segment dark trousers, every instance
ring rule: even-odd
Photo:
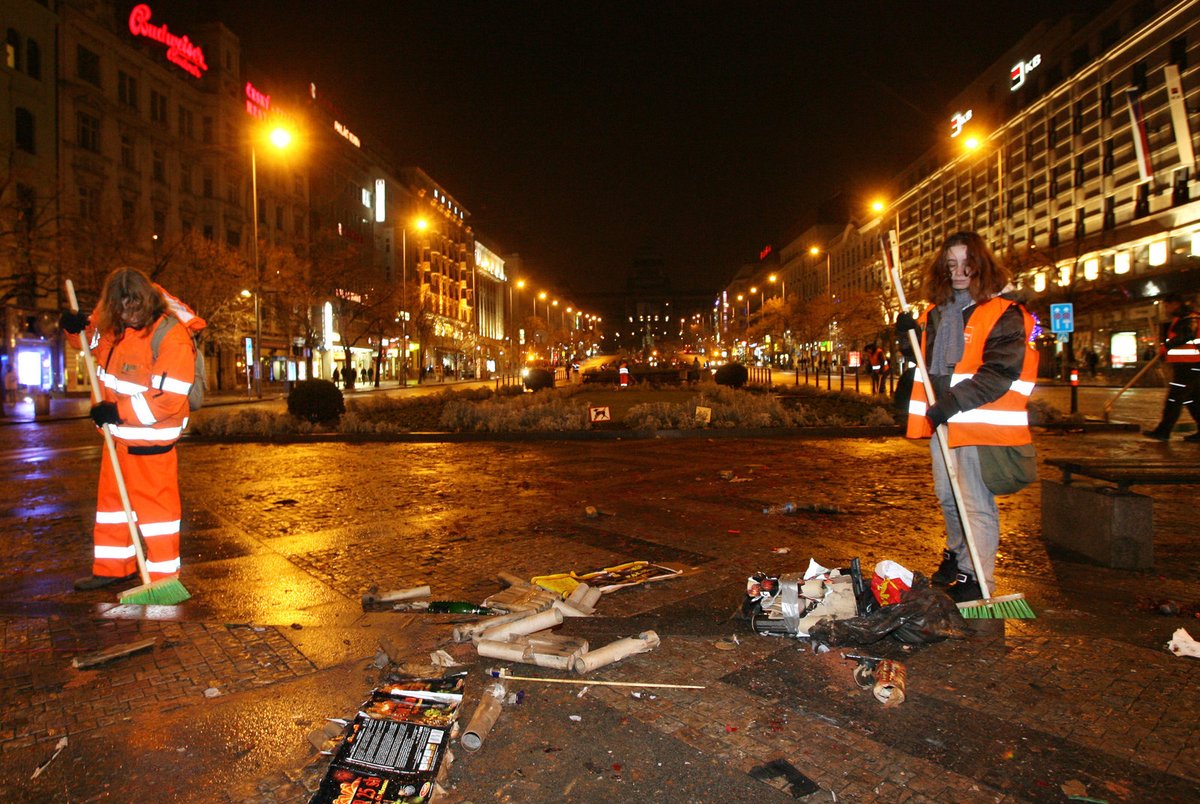
[[[1200,427],[1200,363],[1172,363],[1173,374],[1169,386],[1168,394],[1163,410],[1161,422],[1155,429],[1158,433],[1169,434],[1185,408],[1190,411],[1192,417]]]

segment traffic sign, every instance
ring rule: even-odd
[[[589,407],[590,422],[594,423],[601,422],[611,422],[612,420],[610,409],[608,406],[602,406],[600,407]]]
[[[1050,304],[1051,326],[1052,333],[1070,333],[1074,331],[1073,308],[1073,304],[1069,303]]]

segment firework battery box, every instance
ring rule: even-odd
[[[743,612],[748,618],[754,631],[763,635],[807,638],[809,629],[818,622],[828,619],[848,619],[858,615],[853,578],[836,569],[806,580],[802,573],[787,573],[776,576],[757,573],[748,579],[746,598],[743,605]]]

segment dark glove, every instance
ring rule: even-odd
[[[90,317],[80,312],[68,310],[62,313],[60,317],[59,324],[60,328],[71,334],[78,334],[82,332],[90,322]]]
[[[898,336],[910,331],[919,331],[919,326],[911,313],[905,312],[901,312],[898,316],[895,325],[895,330]]]
[[[116,404],[111,402],[102,402],[93,406],[90,411],[90,415],[95,424],[99,427],[105,424],[120,424],[121,420],[118,413],[118,409]]]
[[[946,423],[949,418],[960,412],[959,406],[954,402],[952,397],[940,399],[936,404],[929,407],[925,416],[935,430],[938,426]]]

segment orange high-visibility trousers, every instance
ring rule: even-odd
[[[147,568],[152,581],[177,575],[180,567],[179,538],[181,512],[176,449],[156,455],[133,455],[125,445],[117,441],[116,450],[133,512],[145,545]],[[123,577],[137,572],[136,557],[111,461],[106,454],[102,462],[98,488],[96,521],[94,531],[94,558],[92,574],[96,576]]]

